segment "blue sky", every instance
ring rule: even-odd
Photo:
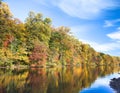
[[[82,41],[89,44],[97,51],[105,53],[116,56],[119,56],[120,54],[120,0],[5,0],[3,1],[7,2],[14,16],[18,18],[23,21],[24,21],[28,14],[31,10],[38,13],[42,13],[44,17],[50,17],[52,20],[53,26],[57,27],[60,26],[66,26],[70,28],[73,35],[81,41]]]

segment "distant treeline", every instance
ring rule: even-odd
[[[52,26],[52,23],[50,18],[44,18],[41,13],[38,13],[30,12],[24,23],[19,20],[19,19],[14,17],[11,12],[7,4],[6,3],[1,1],[0,4],[0,66],[5,66],[3,67],[10,66],[26,65],[31,66],[49,66],[68,65],[79,65],[83,64],[94,65],[114,65],[119,64],[120,60],[120,58],[119,57],[115,57],[102,53],[96,52],[90,45],[86,44],[83,43],[71,35],[69,28],[63,26],[59,27],[56,28]]]

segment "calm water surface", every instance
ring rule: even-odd
[[[120,93],[120,92],[116,92],[120,90],[113,89],[111,85],[113,85],[112,83],[110,86],[111,79],[119,78],[120,76],[119,71],[119,67],[66,67],[62,68],[49,68],[45,69],[41,68],[37,69],[18,69],[14,70],[6,69],[0,69],[0,93]],[[119,87],[118,89],[120,89]]]

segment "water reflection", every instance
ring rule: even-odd
[[[104,86],[100,86],[95,88],[85,89],[86,90],[79,92],[82,93],[113,93],[113,90],[111,88]]]
[[[103,77],[112,73],[117,72],[118,72],[118,68],[110,67],[105,67],[101,66],[97,67],[83,66],[85,67],[73,67],[55,68],[50,68],[46,69],[42,68],[25,70],[12,70],[0,69],[0,93],[98,93],[100,92],[90,92],[90,90],[93,91],[98,89],[98,91],[104,91],[100,93],[110,93],[111,93],[108,87],[106,87],[103,89],[104,86],[100,86],[96,88],[92,88],[92,86],[89,91],[89,87],[94,85],[95,80],[99,77]],[[96,84],[95,86],[97,86]]]

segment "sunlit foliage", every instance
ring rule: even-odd
[[[13,16],[7,4],[6,3],[1,1],[0,4],[0,66],[13,66],[23,65],[36,66],[40,66],[44,67],[45,66],[50,66],[71,65],[119,65],[120,58],[119,57],[115,57],[102,53],[96,52],[90,45],[86,44],[83,43],[71,35],[70,30],[68,27],[60,26],[62,27],[54,27],[52,26],[52,22],[50,18],[46,18],[40,13],[35,13],[31,11],[26,19],[24,23],[23,23],[18,19]]]

